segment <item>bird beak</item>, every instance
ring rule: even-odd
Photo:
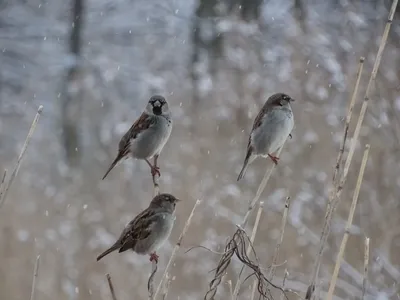
[[[296,100],[292,98],[291,98],[290,102],[294,102]]]
[[[181,202],[183,200],[176,198],[176,202]]]

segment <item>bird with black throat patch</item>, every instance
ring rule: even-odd
[[[173,122],[167,101],[163,96],[155,95],[150,98],[143,113],[141,115],[134,123],[121,139],[119,143],[118,152],[117,156],[108,169],[102,179],[104,180],[109,173],[122,159],[131,157],[141,160],[145,160],[150,167],[152,176],[161,175],[157,162],[161,152],[168,140],[172,131]],[[154,157],[154,165],[148,160]]]
[[[291,134],[294,126],[294,119],[292,110],[290,103],[296,100],[283,93],[277,93],[270,96],[256,117],[249,137],[247,149],[242,169],[237,179],[238,181],[245,176],[244,175],[249,165],[259,156],[266,157],[270,157],[275,164],[278,164],[279,158],[273,155],[273,153],[280,149]]]

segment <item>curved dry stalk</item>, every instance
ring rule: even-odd
[[[112,282],[110,274],[107,273],[106,276],[108,283],[112,299],[113,300],[117,300],[115,293],[114,287]]]
[[[0,199],[0,208],[1,208],[5,201],[8,194],[10,188],[19,170],[21,163],[26,151],[35,129],[38,122],[41,114],[43,110],[43,106],[41,104],[38,109],[34,119],[32,123],[25,141],[18,158],[14,169],[9,179],[4,188],[3,194],[2,195]]]
[[[161,278],[153,299],[157,299],[157,297],[161,289],[161,287],[170,267],[173,263],[175,259],[176,254],[180,247],[183,239],[190,225],[193,216],[196,209],[201,202],[200,200],[197,200],[186,222],[182,231],[174,248],[171,255],[164,272]]]
[[[215,272],[214,279],[210,282],[208,291],[207,291],[204,299],[213,299],[222,280],[221,270],[225,270],[228,266],[233,255],[233,249],[227,248],[229,244],[233,245],[232,240],[229,241],[225,248],[225,252],[222,256],[219,262]],[[272,164],[272,165],[269,169],[268,167],[261,182],[259,186],[255,196],[250,202],[246,213],[245,214],[240,227],[243,228],[246,226],[250,215],[258,201],[261,195],[265,188],[267,183],[271,176],[274,169],[275,169],[276,165]],[[277,152],[276,156],[280,157],[284,144]],[[235,233],[233,236],[235,236],[236,232]]]
[[[365,147],[364,155],[363,156],[359,173],[350,209],[347,222],[346,224],[345,231],[339,251],[330,284],[326,298],[328,300],[332,300],[334,290],[336,285],[336,282],[343,257],[345,248],[349,237],[350,228],[352,224],[354,214],[356,207],[361,186],[363,179],[365,168],[367,163],[370,146],[368,143]]]
[[[264,206],[264,202],[262,200],[259,205],[259,207],[256,218],[253,228],[252,233],[250,240],[250,244],[248,246],[246,251],[246,255],[249,256],[251,249],[251,245],[254,244],[255,236],[257,232],[259,223],[261,216],[262,211]],[[245,265],[243,265],[239,274],[234,290],[232,294],[232,299],[237,299],[239,293],[239,289],[241,284],[241,276],[244,270]]]
[[[32,286],[31,291],[30,300],[34,300],[35,298],[36,288],[37,278],[39,274],[39,267],[40,259],[40,255],[38,255],[36,259],[35,265],[34,268],[33,276],[32,281]]]
[[[279,257],[279,253],[281,245],[283,241],[284,233],[287,221],[287,218],[290,206],[290,197],[287,197],[285,202],[283,215],[282,218],[280,233],[280,237],[277,243],[275,250],[269,275],[269,280],[272,280],[274,276],[277,263]]]
[[[368,273],[369,255],[369,244],[370,240],[367,236],[364,241],[364,265],[363,280],[362,291],[362,295],[361,299],[363,300],[364,299],[367,288],[368,278]]]
[[[267,169],[261,182],[258,188],[255,196],[249,204],[248,209],[245,215],[241,224],[242,229],[243,228],[247,225],[248,219],[250,215],[258,201],[268,182],[271,176],[274,169],[275,169],[276,165],[273,163],[271,167]],[[279,157],[283,149],[284,145],[278,150],[276,156]]]
[[[287,277],[288,277],[289,273],[287,269],[285,269],[283,280],[282,287],[283,290],[285,290],[285,286]],[[280,300],[284,300],[284,296],[286,295],[282,294],[281,295]]]
[[[149,277],[148,282],[148,299],[150,300],[154,299],[154,277],[158,269],[156,260],[153,260],[152,263],[152,270]]]
[[[148,281],[148,299],[150,300],[154,299],[154,279],[158,268],[156,259],[155,261],[154,259],[152,262],[152,267],[150,275]],[[156,174],[152,176],[154,189],[153,193],[153,197],[155,197],[160,194],[159,183],[159,176]]]

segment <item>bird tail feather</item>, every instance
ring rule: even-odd
[[[118,249],[119,249],[120,245],[116,244],[114,245],[107,250],[105,251],[97,257],[97,261],[98,261],[104,257],[105,256]]]
[[[110,172],[117,164],[123,157],[123,155],[119,154],[118,155],[112,163],[103,177],[102,179],[103,181]]]
[[[249,161],[252,153],[251,149],[249,149],[246,155],[243,166],[240,173],[239,174],[238,179],[237,177],[237,181],[238,181],[244,177],[246,171],[249,164]]]

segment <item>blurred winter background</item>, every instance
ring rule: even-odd
[[[391,1],[220,0],[0,0],[0,169],[12,170],[38,106],[44,104],[44,111],[9,197],[0,212],[0,298],[6,300],[29,299],[35,255],[41,254],[37,299],[46,300],[111,299],[104,273],[111,273],[119,300],[147,298],[148,258],[129,253],[113,254],[96,264],[95,257],[115,240],[125,224],[147,206],[152,196],[152,183],[148,166],[142,161],[127,161],[113,170],[105,181],[100,180],[115,155],[120,137],[140,114],[151,94],[160,93],[168,98],[175,120],[173,133],[160,158],[162,191],[169,192],[184,200],[177,209],[177,221],[169,242],[160,252],[159,278],[186,219],[196,199],[202,200],[171,273],[170,299],[202,299],[219,256],[200,248],[184,254],[185,249],[200,244],[219,251],[242,217],[270,161],[260,160],[249,168],[244,180],[237,184],[236,178],[243,161],[247,139],[254,117],[269,95],[283,90],[297,100],[293,105],[296,123],[293,138],[286,144],[280,163],[262,196],[265,206],[255,245],[261,264],[269,266],[278,235],[285,196],[291,196],[292,204],[282,248],[280,262],[275,283],[281,284],[285,267],[290,271],[287,285],[304,295],[316,253],[345,114],[360,55],[366,57],[360,95],[355,110],[355,120],[388,14]],[[400,28],[398,8],[378,75],[343,197],[335,215],[321,274],[322,290],[327,289],[341,239],[365,143],[371,143],[371,152],[350,237],[335,293],[338,299],[360,299],[364,236],[371,237],[371,254],[369,299],[398,299],[400,275],[400,163]],[[234,279],[240,264],[236,260],[230,266],[227,279]],[[228,284],[219,288],[220,299],[228,299]],[[251,280],[242,287],[241,298],[247,299]]]

